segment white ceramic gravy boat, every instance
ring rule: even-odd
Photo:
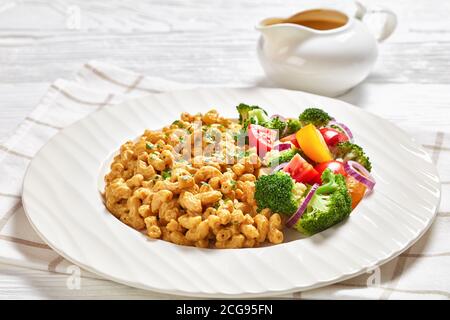
[[[383,8],[367,9],[357,2],[358,10],[353,18],[342,12],[331,9],[315,9],[300,12],[288,18],[268,18],[261,21],[256,27],[262,34],[259,40],[257,49],[259,59],[268,78],[280,86],[291,89],[302,90],[329,96],[336,96],[342,94],[364,80],[370,72],[376,60],[378,54],[377,43],[382,41],[389,37],[395,29],[397,22],[396,15],[390,10]],[[362,18],[375,13],[385,14],[386,18],[379,34],[375,36],[363,22]]]

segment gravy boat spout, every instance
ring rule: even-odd
[[[268,44],[273,43],[278,43],[289,42],[289,43],[301,41],[315,32],[313,30],[304,26],[286,22],[285,23],[286,19],[274,18],[269,18],[263,20],[255,27],[263,36]]]

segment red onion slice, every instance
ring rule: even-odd
[[[375,180],[367,169],[356,161],[348,160],[350,161],[345,162],[344,164],[344,168],[347,173],[358,181],[365,185],[368,189],[370,192],[374,187],[376,183],[376,181]]]
[[[353,141],[353,135],[351,131],[348,126],[345,125],[345,124],[334,121],[331,121],[330,124],[338,127],[347,135],[350,141]]]
[[[303,214],[316,191],[319,186],[319,184],[314,184],[311,188],[304,200],[295,214],[293,215],[287,220],[286,225],[287,227],[291,227],[295,225],[301,217]]]
[[[276,172],[281,170],[290,162],[284,162],[286,163],[282,163],[278,165],[275,167],[274,168],[272,171],[272,172]]]
[[[275,145],[273,149],[275,150],[282,151],[289,149],[293,148],[292,147],[292,144],[289,142],[282,142],[284,143],[280,143],[276,145]]]

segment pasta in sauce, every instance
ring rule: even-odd
[[[187,113],[182,113],[180,119],[160,130],[153,131],[147,130],[135,142],[129,141],[123,144],[118,155],[114,157],[109,173],[105,177],[106,185],[104,195],[106,207],[112,214],[131,227],[138,230],[145,230],[150,238],[168,241],[176,244],[206,248],[251,248],[267,243],[277,244],[283,242],[283,236],[281,216],[265,208],[258,213],[254,196],[256,179],[264,172],[264,167],[255,150],[245,145],[240,146],[235,137],[241,128],[237,122],[221,117],[216,110],[211,110],[203,114],[191,115]]]

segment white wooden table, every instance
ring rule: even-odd
[[[266,83],[256,57],[255,46],[258,35],[252,26],[260,19],[269,16],[285,16],[301,10],[302,0],[212,1],[157,0],[153,1],[110,1],[0,0],[0,140],[4,139],[37,103],[51,82],[62,77],[69,77],[82,64],[91,59],[102,60],[147,74],[164,76],[169,79],[186,82],[223,84],[228,86],[259,85]],[[450,19],[450,2],[442,0],[393,1],[379,0],[369,2],[388,6],[399,14],[399,25],[394,35],[380,47],[379,60],[371,76],[363,83],[341,98],[370,111],[391,119],[404,126],[420,126],[444,130],[450,128]],[[68,290],[66,286],[67,276],[0,264],[0,298],[147,298],[149,293],[103,280],[83,278],[80,290]]]

